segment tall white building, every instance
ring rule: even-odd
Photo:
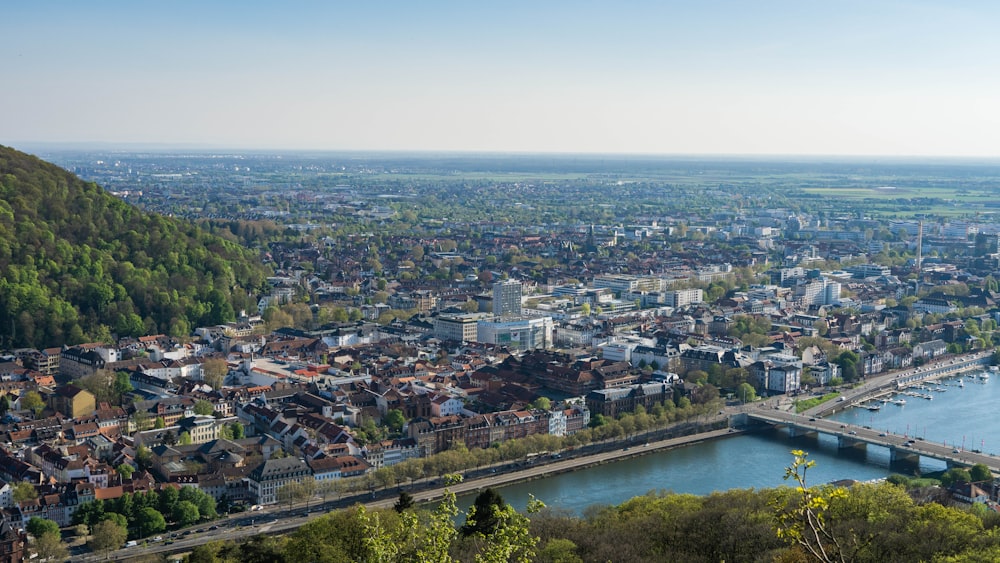
[[[498,316],[508,317],[511,316],[518,317],[522,315],[522,286],[520,282],[515,280],[505,280],[507,281],[498,282],[493,285],[493,313]]]
[[[842,284],[835,281],[827,280],[826,282],[824,304],[827,305],[835,305],[839,303],[842,289]]]
[[[795,286],[794,291],[794,297],[799,300],[804,306],[819,305],[824,304],[826,286],[824,279],[820,278],[801,283]]]

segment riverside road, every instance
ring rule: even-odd
[[[270,535],[293,531],[319,515],[335,508],[344,506],[344,501],[296,505],[291,509],[272,507],[265,511],[232,515],[201,526],[178,531],[182,536],[170,542],[150,542],[145,545],[117,550],[108,555],[88,553],[74,554],[73,561],[123,560],[150,553],[182,553],[207,542],[245,539],[258,534]],[[543,463],[528,464],[514,471],[492,473],[490,469],[470,472],[474,477],[448,487],[456,495],[475,492],[490,487],[496,487],[545,477],[648,453],[665,450],[716,439],[739,435],[739,431],[727,428],[707,432],[648,442],[622,442],[613,448],[608,444],[597,445],[609,448],[596,453],[573,456],[570,451],[561,458],[550,458]],[[383,493],[379,499],[362,502],[358,496],[348,500],[373,508],[389,508],[398,500],[395,494],[387,495]],[[412,493],[416,502],[430,502],[441,499],[445,492],[445,487],[436,487]],[[720,423],[726,416],[718,415],[708,420],[703,424]],[[209,525],[218,528],[211,531]]]

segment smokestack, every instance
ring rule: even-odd
[[[923,224],[922,220],[918,222],[917,254],[916,255],[916,269],[919,277],[921,271],[922,255],[922,244]]]

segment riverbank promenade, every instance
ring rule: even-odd
[[[866,379],[862,385],[844,391],[841,396],[842,400],[826,402],[802,413],[808,417],[821,417],[852,407],[878,396],[898,391],[906,387],[925,381],[947,377],[974,370],[987,369],[991,364],[993,350],[989,349],[963,355],[951,356],[941,360],[933,361],[921,366],[913,367]]]

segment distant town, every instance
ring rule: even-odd
[[[131,542],[166,542],[191,525],[209,526],[219,514],[385,489],[467,467],[449,456],[477,456],[475,467],[548,455],[597,440],[619,438],[774,396],[812,399],[832,388],[974,350],[992,350],[1000,338],[1000,224],[986,170],[971,164],[918,165],[513,157],[244,154],[53,153],[40,155],[142,209],[189,220],[258,252],[271,274],[253,298],[257,309],[236,311],[228,322],[154,334],[6,349],[0,357],[0,504],[20,529],[48,520],[61,528],[97,524],[105,511],[120,514]],[[24,550],[24,537],[9,529],[0,542]]]

